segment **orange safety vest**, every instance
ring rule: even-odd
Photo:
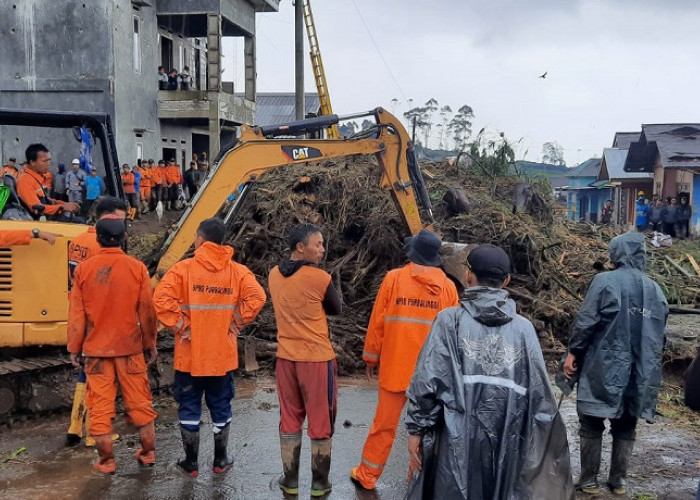
[[[327,317],[322,304],[331,281],[331,276],[324,271],[311,265],[304,265],[291,276],[285,277],[276,265],[269,274],[268,285],[274,308],[277,328],[278,348],[277,357],[293,361],[316,362],[335,359],[335,354],[330,341]]]
[[[363,360],[369,364],[379,364],[379,386],[387,391],[404,392],[408,387],[420,351],[436,316],[443,309],[458,305],[458,295],[454,283],[438,268],[409,263],[404,267],[390,271],[383,280],[377,295],[369,323],[363,351]]]
[[[86,356],[95,357],[114,357],[129,356],[155,347],[157,322],[152,300],[153,291],[147,269],[143,263],[127,255],[120,248],[101,248],[99,252],[83,262],[76,269],[70,299],[68,326],[68,351],[72,353],[82,353]]]
[[[174,365],[175,370],[189,373],[193,376],[221,376],[238,367],[237,331],[255,318],[266,302],[266,296],[262,287],[248,268],[231,260],[234,252],[233,247],[206,242],[195,250],[194,257],[175,264],[165,275],[156,288],[154,296],[154,303],[159,321],[165,326],[176,330]]]

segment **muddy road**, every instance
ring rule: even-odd
[[[65,448],[63,442],[69,415],[60,414],[48,419],[34,420],[0,430],[0,498],[171,499],[279,499],[284,497],[275,484],[281,469],[278,447],[278,407],[273,378],[238,379],[230,444],[236,460],[233,470],[223,477],[216,477],[211,471],[213,441],[208,414],[203,419],[199,478],[193,479],[179,474],[172,464],[183,455],[174,402],[166,397],[157,398],[157,465],[152,469],[140,469],[133,457],[138,445],[137,435],[119,415],[115,425],[122,436],[116,445],[117,474],[108,478],[92,475],[90,464],[96,457],[94,450],[82,447]],[[637,442],[630,469],[630,498],[693,500],[699,474],[696,464],[700,454],[700,444],[696,426],[686,420],[681,423],[672,411],[665,410],[668,415],[660,417],[655,425],[639,424]],[[350,467],[357,465],[376,405],[376,387],[359,380],[343,379],[340,387],[338,420],[333,445],[332,480],[335,488],[328,498],[345,499],[363,498],[400,499],[404,496],[407,467],[405,430],[400,427],[392,454],[375,493],[357,492],[348,478]],[[574,401],[565,399],[561,409],[568,425],[574,475],[578,474],[578,454],[577,423]],[[301,458],[300,497],[305,498],[310,487],[309,446],[305,439]],[[600,479],[605,477],[610,448],[607,435]]]

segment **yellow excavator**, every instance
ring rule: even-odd
[[[227,222],[234,218],[258,180],[267,172],[281,166],[299,164],[355,155],[375,155],[383,174],[380,187],[390,193],[404,222],[407,234],[415,234],[433,224],[431,204],[408,134],[397,118],[380,107],[368,112],[345,116],[329,115],[284,124],[259,127],[244,125],[236,142],[222,149],[214,163],[210,174],[182,216],[169,232],[162,247],[148,262],[155,282],[191,249],[196,228],[202,220],[219,214]],[[4,287],[0,276],[0,304],[11,299],[12,307],[8,314],[0,313],[0,350],[43,345],[66,346],[67,294],[67,268],[65,247],[71,238],[85,230],[85,226],[45,223],[41,228],[66,235],[50,253],[36,246],[0,249],[0,272],[10,277],[11,291]],[[26,356],[0,362],[0,418],[18,410],[32,411],[48,409],[56,399],[67,405],[70,401],[71,377],[58,371],[60,367],[68,367],[67,359],[55,356],[36,358]],[[353,137],[341,139],[307,139],[342,121],[359,118],[374,118],[375,125]],[[446,258],[446,271],[456,279],[461,277],[463,255],[452,246],[453,258]],[[55,394],[49,398],[52,378],[45,384],[35,374],[51,374],[56,380]],[[224,203],[235,189],[241,192],[229,207]],[[37,223],[29,222],[12,223],[12,227],[35,227]],[[0,229],[6,228],[9,221],[0,221]],[[24,289],[26,294],[14,294]],[[161,379],[158,384],[168,384]]]

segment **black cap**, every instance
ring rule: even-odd
[[[96,228],[97,238],[101,246],[109,247],[120,246],[124,241],[126,237],[126,220],[113,216],[107,215],[98,220],[95,227]]]
[[[12,156],[14,157],[9,157],[8,161],[16,162],[16,157]]]
[[[485,278],[504,279],[512,272],[512,268],[510,258],[503,249],[493,245],[485,244],[477,247],[470,252],[467,258],[467,264],[470,270],[479,278]]]
[[[404,239],[404,250],[409,260],[410,261],[420,265],[435,267],[442,265],[443,261],[439,255],[439,251],[442,243],[439,237],[434,232],[423,229],[415,236]]]

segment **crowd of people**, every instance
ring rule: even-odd
[[[669,235],[674,238],[686,239],[690,237],[690,221],[692,217],[692,207],[689,203],[688,195],[670,196],[664,199],[656,195],[652,196],[651,200],[646,199],[644,192],[639,190],[635,204],[635,226],[638,232],[652,231]],[[607,225],[612,223],[614,210],[612,200],[607,200],[601,208],[601,223]]]
[[[64,163],[58,163],[55,171],[51,169],[51,153],[44,145],[36,143],[29,146],[26,151],[26,161],[18,165],[15,157],[10,157],[0,170],[0,183],[4,183],[4,177],[8,175],[14,178],[18,195],[23,205],[33,216],[44,215],[51,220],[81,222],[94,218],[91,209],[96,200],[106,193],[105,180],[99,175],[95,167],[88,167],[89,173],[82,168],[79,159],[73,159],[69,170]],[[132,220],[154,209],[158,202],[163,202],[163,210],[182,210],[185,204],[197,193],[208,173],[209,165],[205,152],[198,156],[195,152],[187,170],[183,172],[174,159],[167,160],[138,160],[133,165],[123,164],[121,178],[128,203],[128,218]],[[42,207],[40,214],[33,208],[38,205]]]
[[[167,74],[163,66],[158,66],[158,86],[159,90],[166,90],[170,91],[183,90],[195,90],[194,80],[190,75],[190,71],[188,66],[184,66],[182,73],[173,68]]]

